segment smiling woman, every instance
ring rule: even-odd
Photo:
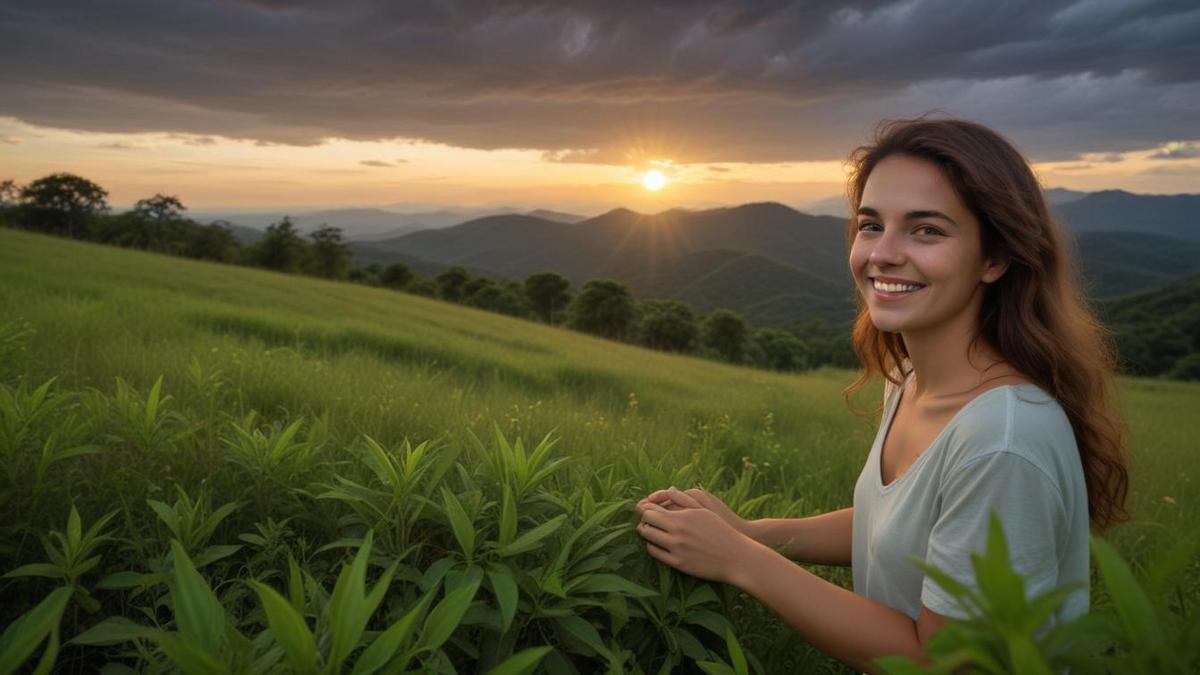
[[[968,120],[898,120],[882,127],[873,144],[855,149],[849,177],[848,268],[856,287],[859,313],[851,339],[865,371],[844,393],[848,398],[875,374],[885,377],[884,416],[853,492],[852,507],[808,518],[744,521],[713,495],[699,489],[657,491],[638,503],[639,528],[651,556],[687,573],[731,584],[754,596],[814,645],[857,669],[872,669],[880,656],[901,655],[923,660],[925,646],[949,619],[966,619],[963,608],[913,560],[935,568],[960,588],[979,589],[971,557],[983,553],[993,513],[1010,537],[1013,569],[1022,575],[1028,598],[1065,587],[1062,605],[1044,614],[1039,631],[1074,620],[1088,610],[1088,526],[1102,529],[1123,520],[1127,486],[1126,427],[1117,414],[1113,394],[1115,347],[1081,298],[1075,264],[1029,164],[1004,137]],[[853,593],[799,568],[783,556],[810,563],[852,566]]]

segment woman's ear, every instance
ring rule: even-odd
[[[990,284],[1001,278],[1006,271],[1010,262],[1006,259],[988,260],[983,274],[982,281]]]

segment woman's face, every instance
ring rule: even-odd
[[[904,155],[890,155],[876,164],[864,187],[849,262],[858,291],[865,299],[873,323],[880,331],[916,333],[962,319],[966,311],[974,322],[983,296],[983,283],[991,283],[1002,275],[1005,265],[990,265],[981,255],[980,225],[936,165],[927,160]],[[877,289],[874,278],[898,280],[905,288]],[[919,288],[910,291],[908,284],[918,284]]]

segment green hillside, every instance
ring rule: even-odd
[[[748,654],[768,672],[840,671],[840,667],[804,643],[765,609],[728,588],[663,571],[632,530],[632,503],[660,486],[704,484],[747,518],[803,516],[846,506],[876,429],[881,383],[868,387],[854,402],[868,414],[852,415],[839,394],[855,373],[827,368],[794,377],[646,350],[547,326],[385,290],[112,248],[0,228],[0,332],[0,382],[8,399],[56,377],[49,390],[67,398],[56,414],[32,422],[7,452],[0,496],[7,517],[0,528],[0,565],[5,571],[45,559],[37,538],[64,527],[73,504],[87,527],[114,509],[117,539],[104,545],[97,565],[82,578],[98,608],[64,614],[59,660],[87,673],[111,659],[146,666],[132,647],[65,644],[107,616],[147,622],[145,611],[173,631],[164,583],[152,577],[177,536],[151,505],[206,495],[204,514],[237,503],[195,550],[187,550],[237,629],[252,637],[265,625],[257,595],[239,581],[250,576],[285,592],[290,554],[315,585],[329,591],[346,556],[345,540],[360,540],[367,525],[376,528],[374,574],[393,561],[399,570],[371,630],[382,630],[437,584],[428,575],[463,557],[464,539],[444,500],[459,502],[478,537],[478,560],[491,556],[503,494],[494,429],[531,450],[549,433],[557,442],[544,460],[567,459],[519,502],[518,533],[558,521],[537,546],[508,558],[520,597],[513,629],[494,635],[508,596],[461,566],[444,583],[475,584],[479,591],[452,638],[421,661],[424,668],[443,658],[465,672],[522,648],[553,645],[544,663],[551,672],[593,672],[620,658],[655,673],[667,657],[691,668],[694,660],[728,658],[724,639],[702,624],[728,620]],[[1200,515],[1193,448],[1200,431],[1200,384],[1131,379],[1121,380],[1121,398],[1134,432],[1134,520],[1110,537],[1122,553],[1140,567]],[[395,493],[385,485],[366,435],[397,459],[412,456],[403,443],[431,442],[430,474]],[[6,625],[56,587],[48,578],[0,580],[0,625]],[[569,556],[571,575],[605,574],[570,592],[547,576],[557,555]],[[1200,563],[1192,562],[1178,598],[1192,608],[1200,599]],[[46,451],[76,441],[89,451],[46,464]],[[151,415],[147,402],[159,376],[166,401]],[[821,574],[848,587],[849,570],[815,568]],[[34,333],[18,340],[10,328],[23,321]],[[367,503],[391,505],[376,522]],[[300,424],[293,441],[281,442],[286,425]],[[1093,608],[1110,606],[1107,596],[1093,594]]]

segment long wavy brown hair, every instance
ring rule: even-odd
[[[982,338],[1014,368],[1056,398],[1073,427],[1085,477],[1091,526],[1100,531],[1129,518],[1125,505],[1128,489],[1127,427],[1115,404],[1117,354],[1111,332],[1098,320],[1095,309],[1082,289],[1076,257],[1066,246],[1068,234],[1051,214],[1039,182],[1024,157],[1006,138],[979,123],[958,119],[930,119],[926,117],[880,122],[872,144],[860,146],[851,153],[847,193],[851,213],[846,231],[847,252],[855,239],[858,209],[867,179],[878,162],[890,155],[901,154],[929,160],[938,165],[981,226],[981,245],[985,256],[1007,259],[1010,266],[998,280],[987,285],[972,346]],[[851,409],[850,396],[878,375],[899,386],[908,373],[903,369],[908,354],[901,334],[880,331],[872,323],[865,300],[856,293],[857,314],[852,335],[853,347],[865,371],[842,393]]]

